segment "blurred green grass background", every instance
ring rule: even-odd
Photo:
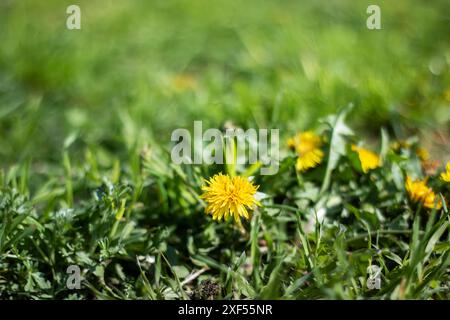
[[[163,145],[169,145],[171,130],[180,127],[192,128],[192,120],[204,120],[204,126],[219,127],[229,120],[243,127],[280,128],[283,137],[295,131],[315,127],[318,119],[351,102],[357,106],[349,122],[367,136],[377,136],[381,125],[400,137],[402,128],[426,131],[447,130],[450,117],[450,50],[449,41],[450,27],[447,1],[261,1],[207,0],[97,1],[0,1],[0,158],[3,166],[23,161],[29,157],[46,162],[60,161],[64,139],[76,131],[83,145],[97,146],[120,156],[122,142],[129,146],[151,139]],[[378,4],[381,8],[382,30],[371,31],[366,28],[366,9],[369,4]],[[77,3],[81,9],[81,30],[67,30],[66,25],[66,7]]]

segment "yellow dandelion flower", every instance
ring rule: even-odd
[[[413,181],[408,175],[406,179],[405,187],[412,201],[416,202],[420,201],[425,198],[426,195],[430,192],[430,188],[426,185],[426,181],[424,180]]]
[[[442,180],[446,182],[450,182],[450,162],[448,162],[446,166],[446,172],[441,173],[440,177],[441,179]]]
[[[287,140],[288,147],[289,147],[295,150],[298,156],[296,164],[296,170],[303,172],[318,165],[322,162],[324,155],[323,151],[320,148],[322,144],[322,138],[311,131],[305,131],[307,132],[302,132],[291,138]]]
[[[240,224],[240,217],[244,217],[246,219],[250,219],[248,209],[252,209],[256,206],[260,206],[260,203],[256,200],[255,195],[259,186],[256,186],[245,178],[238,176],[232,177],[219,173],[210,178],[202,188],[204,193],[200,197],[207,202],[207,206],[205,212],[212,215],[214,220],[220,221],[223,217],[226,221],[231,216],[233,216],[236,222]]]
[[[405,187],[409,195],[410,199],[414,202],[420,202],[426,207],[431,209],[433,208],[437,209],[441,209],[442,205],[442,201],[436,195],[431,188],[427,187],[426,180],[421,180],[413,181],[408,175],[405,183]]]
[[[432,190],[431,192],[427,194],[423,201],[424,206],[431,209],[436,208],[434,209],[438,210],[442,208],[442,201],[439,196],[437,196]]]
[[[444,96],[445,94],[445,99],[448,101],[450,101],[450,89],[448,89],[446,90]]]
[[[197,81],[195,77],[191,75],[187,74],[177,74],[179,75],[174,75],[170,80],[172,89],[175,91],[180,92],[196,89],[197,85]]]
[[[428,151],[424,148],[422,147],[420,147],[416,149],[416,153],[418,157],[419,157],[421,161],[425,161],[429,160],[430,156]]]
[[[399,151],[401,149],[409,149],[411,146],[412,145],[408,142],[404,140],[397,140],[391,144],[391,149],[393,149],[395,151]]]
[[[371,151],[364,148],[359,147],[355,145],[352,145],[351,149],[357,153],[360,161],[363,172],[366,173],[370,170],[374,169],[380,166],[381,162],[381,161],[378,155]]]

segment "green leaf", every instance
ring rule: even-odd
[[[446,230],[448,226],[448,221],[445,221],[436,231],[431,237],[429,240],[425,249],[425,252],[427,255],[430,254],[433,249],[435,245],[439,240],[443,234]]]
[[[336,168],[338,163],[341,156],[345,155],[346,151],[346,137],[352,135],[353,135],[353,131],[345,124],[345,119],[347,115],[353,108],[353,104],[350,104],[345,108],[336,116],[329,116],[324,122],[329,125],[331,129],[331,135],[328,159],[327,164],[325,175],[321,189],[321,193],[322,193],[329,188],[332,171]]]
[[[272,271],[270,275],[268,283],[263,287],[259,295],[259,299],[267,300],[279,298],[279,292],[281,280],[281,274],[280,269],[281,271],[282,262],[279,262],[275,268]]]

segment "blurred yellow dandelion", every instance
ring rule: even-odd
[[[408,176],[407,175],[405,186],[408,193],[412,201],[417,202],[422,200],[431,190],[426,184],[426,180],[420,180],[414,181]]]
[[[447,89],[445,92],[444,96],[445,96],[446,101],[450,101],[450,89]]]
[[[425,161],[429,160],[430,156],[428,151],[424,148],[422,147],[420,147],[416,149],[416,153],[418,157],[419,157],[421,161]]]
[[[259,186],[255,186],[252,182],[243,177],[238,176],[232,177],[219,173],[210,178],[202,188],[204,193],[200,197],[205,200],[207,204],[205,212],[212,215],[214,220],[220,221],[223,217],[226,221],[231,216],[233,216],[236,222],[240,224],[240,217],[244,217],[246,219],[250,219],[248,209],[252,209],[256,206],[260,206],[260,203],[256,200],[255,195]]]
[[[401,149],[408,149],[412,146],[411,145],[408,141],[402,140],[396,140],[398,141],[393,142],[390,147],[395,151],[399,151]]]
[[[356,146],[357,145],[352,145],[352,151],[355,151],[358,155],[361,165],[363,172],[366,173],[370,170],[374,169],[380,166],[381,161],[380,160],[379,156],[373,152],[364,148]]]
[[[197,81],[195,77],[191,75],[187,74],[177,74],[179,75],[174,75],[170,80],[172,89],[175,91],[180,92],[196,89],[197,85]]]
[[[431,159],[429,152],[425,148],[421,147],[417,147],[415,151],[416,154],[419,158],[421,162],[421,165],[424,171],[427,175],[434,175],[440,165],[440,161],[438,160]]]
[[[438,210],[442,208],[442,200],[433,192],[429,192],[431,193],[428,193],[423,201],[424,206],[431,209],[436,208],[434,209]]]
[[[430,208],[441,209],[442,205],[442,201],[436,195],[431,188],[427,187],[426,180],[421,180],[413,181],[408,175],[405,183],[405,187],[409,195],[410,199],[414,202],[421,202],[425,207]]]
[[[322,162],[324,155],[323,151],[321,149],[322,141],[321,137],[317,135],[311,131],[305,131],[307,132],[302,132],[291,138],[287,142],[288,146],[296,151],[298,158],[296,164],[296,170],[303,172],[318,165]]]
[[[441,179],[442,180],[446,182],[450,182],[450,162],[448,162],[446,166],[446,172],[441,173],[440,177]]]

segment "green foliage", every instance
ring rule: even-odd
[[[106,3],[102,1],[78,1],[82,11],[82,30],[70,31],[65,28],[65,9],[72,1],[51,0],[43,2],[29,0],[0,2],[0,252],[0,299],[449,299],[449,216],[445,202],[441,210],[430,210],[410,200],[405,190],[405,175],[421,178],[427,176],[429,185],[443,199],[450,199],[449,186],[424,170],[416,153],[419,144],[415,133],[448,126],[450,111],[445,93],[450,86],[448,34],[447,1],[381,1],[383,31],[370,31],[365,28],[367,2],[347,1],[216,1],[159,0]],[[170,132],[178,127],[192,128],[193,120],[203,120],[205,127],[221,127],[229,121],[242,128],[279,128],[282,140],[280,170],[273,176],[260,176],[258,165],[240,168],[215,165],[174,165],[170,158]],[[266,197],[241,229],[231,221],[219,224],[204,213],[205,204],[199,197],[204,179],[227,170],[252,177]],[[295,172],[296,157],[284,147],[284,140],[294,132],[313,128],[324,137],[324,163],[304,173]],[[374,144],[379,143],[382,166],[363,174],[359,158],[349,145],[360,142],[361,135]],[[66,287],[68,266],[79,265],[82,278],[81,290],[71,290]],[[381,268],[381,290],[367,289],[368,267],[375,264]],[[398,139],[407,140],[408,146],[393,150],[391,143]],[[338,112],[336,107],[351,104],[355,107]]]
[[[70,161],[68,152],[64,152],[64,170],[60,179],[28,196],[26,168],[13,168],[6,174],[1,188],[0,269],[0,291],[3,298],[20,298],[185,299],[205,296],[198,292],[215,292],[207,298],[310,299],[322,298],[345,299],[373,298],[396,299],[403,298],[448,299],[449,219],[447,209],[430,210],[410,201],[404,187],[404,177],[415,158],[401,157],[392,149],[388,150],[382,166],[365,174],[355,165],[354,152],[347,146],[356,138],[348,135],[336,137],[342,131],[334,127],[324,127],[324,139],[333,143],[327,150],[340,150],[339,157],[333,159],[333,174],[326,163],[301,175],[300,181],[290,156],[285,158],[278,174],[273,176],[253,176],[266,196],[263,205],[241,229],[231,221],[219,223],[202,213],[204,205],[199,196],[203,178],[213,174],[207,166],[174,166],[163,150],[148,148],[141,153],[137,171],[126,164],[114,162],[105,166],[99,164],[100,153],[87,152],[88,161],[81,161],[79,166]],[[83,278],[83,289],[71,291],[65,287],[66,268],[73,263],[81,267]],[[382,267],[382,286],[381,290],[369,290],[366,285],[368,267],[373,264]],[[320,192],[322,177],[329,175],[329,186]],[[337,125],[347,128],[339,114]],[[448,190],[440,183],[442,191],[448,199]]]

